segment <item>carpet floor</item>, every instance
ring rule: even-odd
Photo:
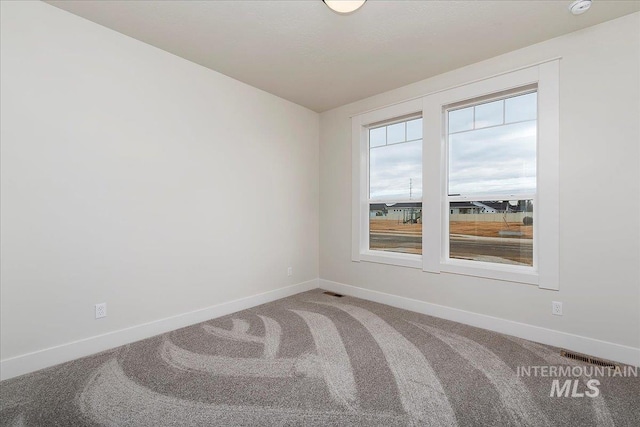
[[[597,370],[593,366],[561,357],[556,348],[351,297],[333,297],[314,290],[16,378],[0,382],[0,425],[5,426],[310,426],[336,425],[343,426],[640,426],[640,379],[626,365],[614,376],[609,368]]]

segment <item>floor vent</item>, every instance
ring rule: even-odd
[[[324,294],[335,297],[343,297],[343,295],[341,294],[336,293],[328,291],[325,291]]]
[[[604,367],[607,367],[615,369],[618,368],[618,365],[607,361],[589,356],[583,355],[577,353],[571,352],[564,350],[561,351],[561,356],[572,359],[592,364]]]

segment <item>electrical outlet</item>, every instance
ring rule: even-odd
[[[95,304],[95,317],[96,319],[103,318],[107,316],[107,304],[105,303],[98,303],[100,304]]]
[[[555,315],[561,316],[563,315],[562,308],[562,302],[552,301],[552,314]]]
[[[287,276],[292,276],[293,274],[293,269],[292,267],[288,267],[287,272]]]

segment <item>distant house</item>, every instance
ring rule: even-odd
[[[527,201],[518,201],[517,205],[510,204],[509,201],[471,201],[469,202],[451,202],[450,207],[450,214],[473,214],[496,213],[510,213],[529,212],[533,209],[531,203]]]
[[[450,215],[467,214],[493,214],[530,212],[532,209],[530,202],[525,201],[521,201],[516,205],[509,204],[509,201],[473,201],[465,202],[451,202],[450,207]],[[422,220],[422,203],[416,202],[404,202],[402,203],[389,204],[383,203],[374,203],[370,205],[370,218],[375,218],[400,221],[404,223],[420,223]]]
[[[384,204],[386,203],[370,204],[370,218],[374,218],[391,220],[395,220],[404,223],[421,223],[422,219],[422,203],[418,202],[406,202],[406,203]]]

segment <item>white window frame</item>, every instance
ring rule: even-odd
[[[539,64],[430,94],[416,99],[352,117],[352,178],[353,200],[352,235],[352,261],[367,261],[418,268],[426,272],[464,275],[536,285],[541,289],[559,290],[559,59]],[[536,84],[538,112],[536,193],[534,199],[534,267],[451,259],[447,259],[449,207],[447,189],[447,147],[444,110],[446,106],[526,86]],[[422,256],[369,250],[368,245],[369,222],[368,165],[368,127],[374,123],[388,120],[422,111],[423,123],[423,139]]]
[[[389,121],[422,112],[422,99],[417,99],[357,116],[352,119],[352,136],[353,152],[352,161],[353,179],[352,186],[354,196],[352,210],[353,214],[352,221],[352,261],[365,261],[417,268],[422,268],[422,255],[373,250],[369,250],[369,155],[369,129],[377,124]]]

